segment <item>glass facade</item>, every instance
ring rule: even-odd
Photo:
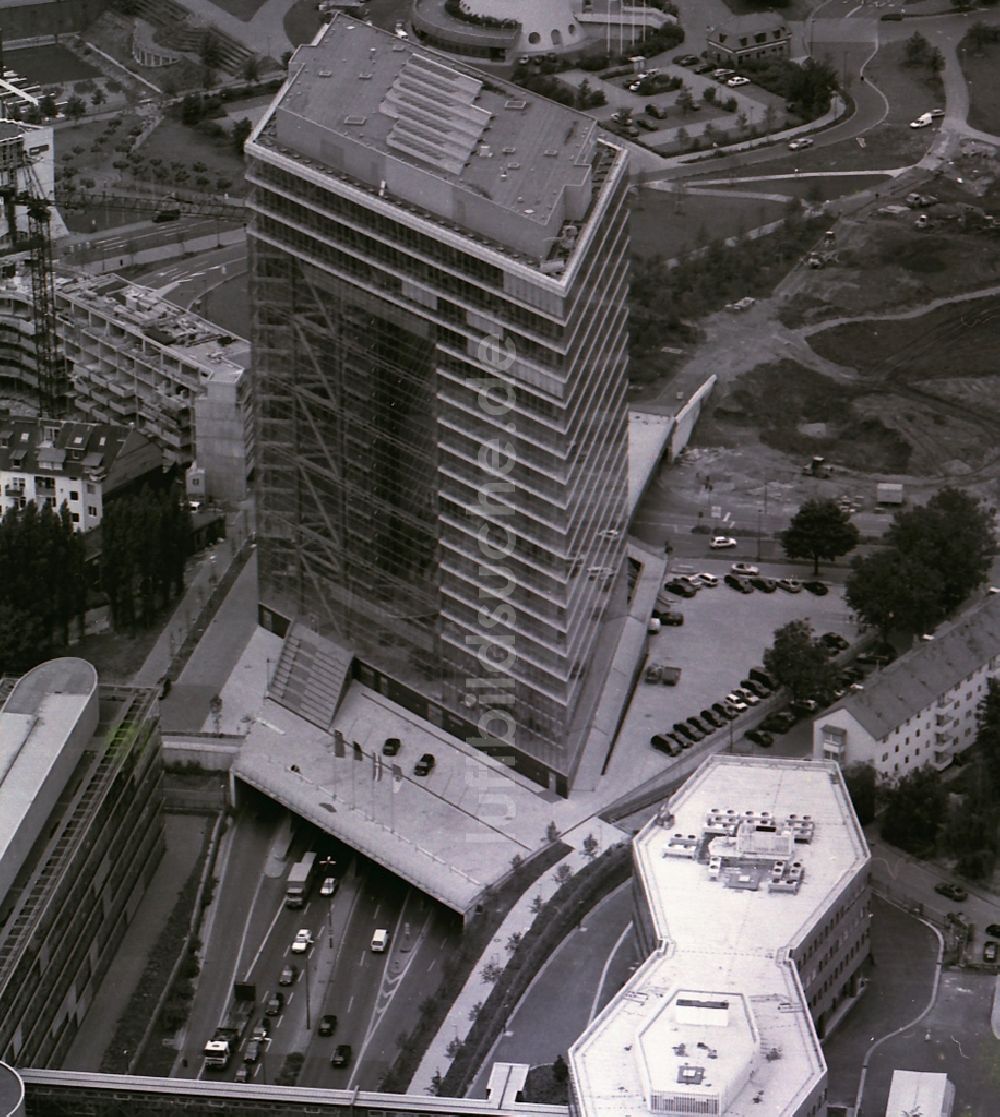
[[[586,241],[569,256],[566,280],[498,251],[488,229],[436,235],[430,218],[324,169],[321,176],[269,142],[265,130],[249,149],[251,286],[257,424],[258,540],[261,616],[279,631],[294,617],[341,641],[377,673],[423,692],[446,710],[480,725],[481,746],[564,791],[579,758],[584,708],[594,697],[586,675],[606,619],[621,614],[627,484],[625,159],[598,144]]]

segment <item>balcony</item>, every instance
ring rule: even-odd
[[[4,495],[8,497],[21,498],[25,497],[25,488],[22,486],[9,485],[4,487]]]

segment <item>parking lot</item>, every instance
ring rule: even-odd
[[[673,565],[673,572],[709,572],[720,578],[719,586],[701,589],[694,598],[684,599],[671,595],[685,621],[681,627],[666,627],[649,637],[647,663],[658,662],[681,668],[681,676],[675,687],[639,681],[611,766],[628,765],[649,778],[708,748],[708,742],[729,744],[731,730],[733,747],[743,752],[751,746],[742,736],[775,702],[762,702],[675,759],[650,747],[650,737],[722,700],[729,690],[740,685],[750,668],[759,665],[776,629],[795,619],[808,618],[817,635],[832,630],[854,641],[858,634],[843,598],[843,586],[827,582],[830,592],[821,598],[804,591],[740,594],[720,581],[730,568],[731,558],[686,560]],[[785,563],[759,563],[762,574],[772,578],[787,577],[790,572]],[[785,755],[778,738],[774,751]]]

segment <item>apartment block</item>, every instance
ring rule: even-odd
[[[340,14],[314,43],[295,53],[287,83],[247,143],[258,466],[257,499],[261,623],[282,635],[299,618],[357,658],[359,678],[564,794],[586,741],[589,721],[625,611],[627,155],[604,139],[594,120]]]
[[[941,771],[974,742],[978,723],[977,712],[990,680],[1000,676],[1000,595],[989,595],[978,605],[937,630],[932,639],[918,640],[912,650],[865,680],[863,691],[855,692],[820,715],[813,721],[813,755],[816,759],[835,760],[843,767],[858,764],[871,764],[881,779],[891,781],[927,765]]]
[[[709,758],[634,839],[636,931],[648,959],[582,1034],[569,1053],[574,1111],[584,1117],[620,1115],[765,1113],[772,1117],[818,1117],[826,1112],[826,1063],[819,1041],[864,988],[860,970],[869,953],[869,851],[839,770],[834,763],[716,756]]]
[[[249,368],[250,344],[191,312],[182,310],[155,291],[113,275],[93,276],[83,273],[63,273],[56,280],[58,331],[70,368],[72,405],[79,416],[95,421],[130,425],[161,447],[166,467],[194,468],[204,476],[204,496],[231,504],[244,500],[254,460],[254,428]]]
[[[162,851],[162,775],[158,719],[153,691],[100,685],[95,669],[84,660],[66,657],[43,663],[18,680],[3,680],[0,713],[0,1058],[12,1066],[57,1067],[64,1057],[123,936]]]
[[[75,530],[85,532],[97,527],[102,518],[106,500],[141,484],[144,479],[159,480],[162,476],[162,455],[156,444],[127,427],[105,424],[0,416],[0,509],[24,509],[29,502],[58,511],[65,501]]]

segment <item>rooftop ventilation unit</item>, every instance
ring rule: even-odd
[[[504,107],[513,111],[525,111],[528,105],[527,101],[519,99],[511,99],[504,102]]]
[[[543,152],[544,157],[557,157],[558,151],[554,149],[548,149]]]
[[[333,72],[328,69],[319,69],[317,72],[318,77],[323,78],[328,78],[333,76]]]
[[[353,114],[344,118],[344,124],[350,126],[363,126],[366,122],[366,116]]]

